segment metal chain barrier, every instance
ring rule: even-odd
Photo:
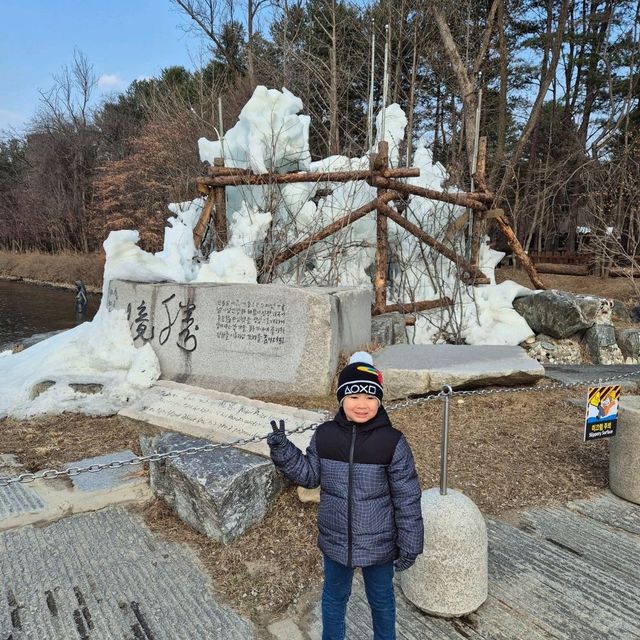
[[[225,448],[259,442],[267,438],[268,434],[238,440],[228,443],[211,443],[206,445],[130,458],[126,460],[100,464],[93,464],[86,467],[70,467],[63,470],[45,470],[33,473],[26,473],[13,477],[0,477],[0,488],[20,483],[25,484],[40,480],[48,480],[63,477],[73,477],[83,473],[95,473],[105,470],[173,459],[211,451],[220,448]],[[387,412],[414,407],[445,398],[447,403],[454,396],[483,396],[504,393],[533,393],[600,385],[611,382],[640,376],[640,370],[635,370],[627,373],[587,382],[563,383],[559,382],[535,387],[506,387],[461,391],[453,391],[449,385],[445,385],[439,393],[417,398],[407,398],[386,406]],[[320,424],[315,423],[287,431],[287,434],[301,433],[317,428]],[[446,468],[444,474],[444,490],[446,494]],[[329,418],[333,415],[329,412],[323,411]]]

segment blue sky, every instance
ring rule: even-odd
[[[82,52],[93,66],[95,75],[100,81],[96,91],[96,98],[124,89],[134,79],[157,75],[163,67],[179,64],[191,69],[200,66],[201,41],[184,31],[185,20],[167,0],[0,0],[0,131],[15,128],[19,131],[38,108],[39,89],[48,90],[53,84],[53,74],[59,73],[64,65],[71,65],[75,48]]]

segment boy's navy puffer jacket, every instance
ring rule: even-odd
[[[321,494],[318,515],[318,546],[332,560],[349,567],[361,567],[387,563],[396,559],[400,554],[417,555],[423,551],[423,525],[420,502],[421,492],[410,447],[402,433],[391,426],[387,413],[381,406],[376,416],[366,423],[358,424],[349,421],[341,408],[333,420],[320,425],[313,436],[305,455],[289,440],[283,447],[270,449],[273,463],[294,483],[309,488],[321,486]]]

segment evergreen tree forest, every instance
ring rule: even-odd
[[[217,139],[219,128],[230,129],[256,85],[287,89],[301,98],[311,119],[310,148],[314,159],[336,154],[359,156],[367,152],[369,96],[372,54],[375,62],[374,113],[382,107],[385,43],[388,35],[388,103],[398,103],[408,115],[410,131],[402,151],[403,164],[411,165],[412,152],[421,139],[450,173],[451,187],[469,190],[475,135],[487,136],[487,183],[527,251],[583,250],[585,227],[595,237],[614,239],[622,254],[638,256],[640,239],[640,95],[639,0],[432,0],[242,0],[168,0],[185,27],[202,39],[208,55],[206,65],[192,71],[178,66],[164,69],[158,77],[133,82],[124,92],[98,104],[95,99],[96,81],[90,61],[80,52],[69,51],[70,63],[53,79],[24,135],[0,137],[0,248],[12,251],[97,251],[111,229],[138,228],[143,249],[160,249],[168,203],[196,198],[195,178],[205,171],[198,158],[197,138]]]

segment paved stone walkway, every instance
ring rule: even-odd
[[[6,640],[249,640],[256,637],[252,625],[227,607],[216,603],[210,594],[208,580],[191,551],[184,546],[169,542],[149,530],[140,516],[131,513],[120,506],[67,518],[43,528],[28,526],[0,534],[0,639]]]
[[[141,516],[121,506],[71,516],[47,526],[23,526],[0,533],[0,640],[244,640],[270,638],[281,640],[319,640],[322,636],[317,592],[308,612],[270,626],[270,631],[255,628],[232,610],[216,602],[207,577],[193,552],[150,531]],[[398,587],[398,640],[640,640],[640,507],[606,492],[591,500],[574,501],[563,507],[537,507],[517,514],[515,525],[489,518],[489,600],[476,612],[460,619],[447,620],[426,616],[407,601]],[[371,622],[362,582],[357,578],[348,612],[348,640],[372,640]]]
[[[398,640],[561,640],[630,640],[640,637],[640,507],[606,493],[593,500],[577,501],[563,507],[535,508],[522,513],[517,527],[495,519],[488,520],[489,544],[489,598],[478,611],[458,620],[445,620],[424,615],[406,600],[398,588]],[[347,629],[348,640],[371,640],[372,634],[369,611],[361,579],[357,579],[349,605]],[[317,605],[306,622],[311,640],[319,640],[321,636],[320,611]]]
[[[601,378],[606,379],[615,376],[633,373],[640,370],[640,365],[592,365],[588,364],[568,365],[545,365],[545,376],[560,382],[569,384],[581,382],[589,382],[596,381]],[[634,386],[640,382],[640,376],[636,376],[616,381],[614,383],[624,386]]]

